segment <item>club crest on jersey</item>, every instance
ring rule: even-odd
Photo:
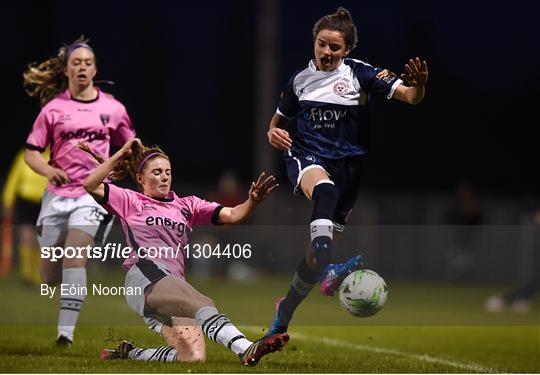
[[[57,124],[59,125],[63,125],[67,122],[70,122],[72,120],[70,115],[68,114],[62,114],[61,116],[60,114]]]
[[[348,85],[346,81],[341,80],[341,81],[336,82],[333,87],[333,90],[336,95],[340,96],[344,96],[347,94],[348,90]]]
[[[180,210],[182,214],[185,218],[186,220],[190,220],[192,216],[191,212],[187,209],[185,208],[181,208],[181,210]]]
[[[110,119],[110,115],[108,114],[100,114],[100,119],[102,123],[103,126],[105,126],[109,123]]]
[[[142,204],[142,209],[145,210],[155,210],[155,209],[151,203],[146,201],[143,201]]]

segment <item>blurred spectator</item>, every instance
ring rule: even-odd
[[[447,252],[447,277],[454,280],[464,278],[473,273],[478,262],[477,245],[477,241],[479,237],[479,225],[484,224],[484,215],[480,203],[478,192],[476,188],[470,181],[462,180],[457,187],[454,200],[451,207],[446,211],[444,219],[445,224],[454,226],[451,229],[452,236],[450,246]]]
[[[39,274],[39,266],[40,262],[39,247],[35,230],[35,225],[40,209],[41,198],[47,184],[47,179],[31,170],[24,161],[24,148],[17,153],[12,165],[3,189],[2,201],[3,205],[3,236],[0,273],[4,275],[10,272],[12,261],[13,248],[18,248],[18,263],[22,279],[26,282],[37,284],[41,282]],[[50,158],[49,149],[44,152],[45,160]],[[16,236],[13,236],[13,228],[16,228]],[[15,237],[16,241],[11,240]]]
[[[515,312],[524,313],[529,312],[532,308],[532,301],[540,286],[539,268],[540,260],[540,208],[539,208],[531,214],[527,215],[527,219],[523,229],[532,236],[526,236],[531,241],[526,241],[525,246],[530,246],[532,251],[532,257],[531,262],[525,262],[529,265],[532,265],[532,269],[525,281],[519,286],[503,295],[495,295],[488,298],[485,304],[485,309],[490,312],[500,312],[509,308]],[[527,274],[527,270],[522,271]]]
[[[220,177],[218,181],[218,187],[216,191],[213,191],[208,194],[208,199],[212,201],[217,202],[224,206],[229,207],[233,207],[244,202],[245,198],[245,193],[240,188],[240,184],[235,174],[227,171],[223,173]]]
[[[236,260],[232,258],[222,257],[218,258],[213,256],[208,259],[192,259],[190,267],[192,273],[197,276],[202,277],[208,276],[222,278],[222,279],[229,278],[233,280],[245,282],[253,280],[256,275],[256,271],[248,264],[243,260]],[[219,177],[216,190],[209,192],[206,196],[209,201],[213,201],[227,207],[235,207],[245,201],[246,191],[242,190],[240,186],[240,182],[234,172],[226,171]],[[231,231],[227,227],[217,230],[212,230],[211,233],[200,234],[194,233],[190,241],[191,245],[198,244],[202,246],[206,244],[210,245],[213,250],[217,246],[222,252],[228,244],[231,250],[235,243],[242,244],[245,240],[239,236],[238,229]]]

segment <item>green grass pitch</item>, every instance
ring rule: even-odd
[[[54,346],[58,308],[58,297],[51,299],[39,295],[39,287],[23,287],[15,277],[0,280],[0,371],[32,373],[148,373],[152,372],[175,373],[238,373],[249,372],[292,373],[425,373],[540,372],[540,320],[538,299],[531,312],[524,314],[509,312],[490,314],[483,311],[483,302],[488,295],[501,290],[497,287],[472,284],[413,283],[389,280],[389,299],[384,309],[372,318],[360,319],[348,315],[338,304],[337,297],[329,298],[314,292],[298,310],[290,330],[291,340],[284,350],[263,358],[258,366],[245,368],[231,352],[217,344],[207,340],[207,361],[203,364],[162,363],[122,360],[102,361],[97,357],[102,348],[113,347],[120,338],[130,339],[139,347],[155,347],[163,345],[164,341],[145,327],[140,319],[125,303],[123,296],[88,296],[82,311],[72,348],[60,350]],[[264,277],[247,284],[221,280],[191,280],[194,286],[214,299],[220,311],[226,314],[253,340],[260,337],[273,316],[273,301],[287,289],[288,279]],[[89,283],[123,286],[123,273],[89,271]]]

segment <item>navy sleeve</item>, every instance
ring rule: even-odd
[[[361,88],[366,94],[383,95],[390,99],[394,93],[395,89],[402,81],[399,77],[393,75],[384,77],[380,79],[375,76],[383,70],[380,68],[376,68],[368,64],[356,60],[346,60],[346,62],[352,69],[360,84]]]
[[[278,106],[278,113],[279,113],[289,119],[294,117],[298,113],[299,109],[299,99],[294,90],[294,80],[298,72],[291,77],[291,78],[285,87],[282,93]]]

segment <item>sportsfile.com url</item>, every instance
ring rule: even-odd
[[[71,246],[63,247],[59,246],[41,247],[41,259],[48,259],[52,262],[56,262],[64,258],[73,259],[101,259],[102,263],[109,259],[125,259],[130,258],[165,259],[178,258],[181,253],[186,258],[205,258],[248,259],[252,256],[251,244],[229,244],[223,245],[196,244],[192,245],[188,244],[184,245],[178,244],[176,248],[164,246],[162,247],[140,247],[134,250],[132,247],[124,246],[119,243],[107,243],[104,247],[88,245],[84,247],[78,246]]]

